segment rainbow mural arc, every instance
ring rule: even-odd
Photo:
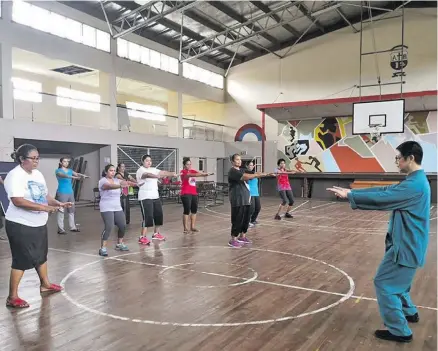
[[[262,140],[266,141],[266,136],[263,130],[259,125],[255,124],[245,124],[236,132],[234,140],[237,141],[243,141],[245,135],[250,134],[254,134],[257,138],[258,141],[262,141]]]

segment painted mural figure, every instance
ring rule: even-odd
[[[381,339],[399,342],[411,342],[413,332],[409,327],[408,322],[415,323],[419,321],[418,311],[411,299],[410,294],[411,287],[417,270],[425,265],[428,244],[429,240],[430,220],[431,189],[425,172],[421,165],[423,160],[423,150],[420,144],[414,141],[407,141],[397,147],[396,163],[401,173],[407,174],[405,180],[397,184],[388,186],[353,190],[337,187],[327,189],[341,198],[348,199],[352,209],[392,211],[387,231],[385,243],[385,253],[374,278],[374,284],[380,313],[387,330],[375,330],[375,336]]]
[[[303,167],[303,163],[298,159],[296,159],[295,168],[298,172],[306,172],[305,168]]]
[[[336,143],[342,138],[339,126],[336,118],[325,118],[322,122],[315,130],[315,139],[323,150],[327,149]]]
[[[306,162],[304,163],[312,166],[320,172],[322,172],[322,171],[319,167],[321,163],[316,157],[310,156],[309,157],[310,162]]]

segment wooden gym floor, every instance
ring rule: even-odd
[[[109,250],[110,258],[102,258],[97,255],[102,227],[99,212],[89,208],[77,210],[77,222],[81,224],[81,234],[56,235],[55,215],[49,220],[49,273],[52,281],[65,284],[66,292],[41,299],[39,293],[39,282],[35,271],[26,272],[20,288],[20,295],[32,305],[28,310],[12,311],[4,306],[8,284],[10,254],[7,242],[0,243],[0,320],[1,350],[106,350],[169,350],[173,351],[206,350],[323,351],[398,350],[433,351],[437,350],[437,213],[435,205],[431,213],[431,237],[426,267],[418,271],[412,290],[413,301],[419,305],[420,323],[412,326],[415,340],[410,344],[402,345],[376,340],[373,336],[374,329],[383,327],[375,300],[373,276],[384,252],[384,237],[389,213],[370,211],[352,211],[346,203],[297,200],[295,219],[272,220],[279,198],[263,198],[260,225],[248,233],[254,244],[244,249],[226,248],[230,225],[228,204],[207,209],[201,208],[198,217],[199,234],[183,235],[181,227],[182,206],[177,204],[164,205],[165,222],[162,232],[168,241],[142,248],[137,243],[140,226],[140,211],[134,207],[126,241],[131,250],[128,254]]]

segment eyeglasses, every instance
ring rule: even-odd
[[[26,157],[26,159],[29,159],[35,162],[36,160],[37,162],[41,159],[40,158],[39,156],[34,156],[36,157]]]

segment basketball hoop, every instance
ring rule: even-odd
[[[374,125],[369,125],[370,128],[372,128],[372,130],[370,134],[371,138],[371,140],[375,143],[376,143],[381,139],[381,135],[379,131],[379,128],[382,126],[379,124],[372,124]]]

